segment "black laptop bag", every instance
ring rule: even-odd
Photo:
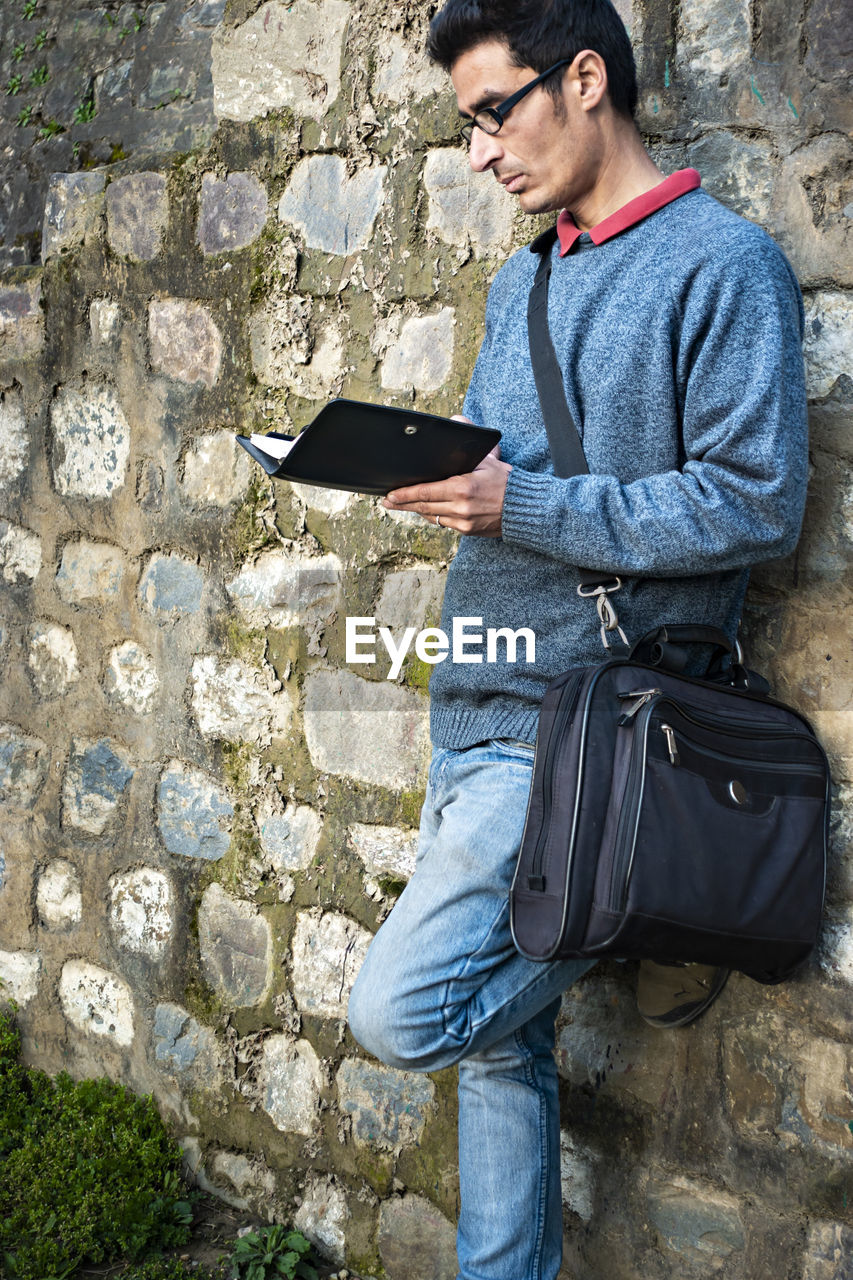
[[[596,599],[609,661],[565,672],[550,684],[542,705],[526,824],[510,898],[512,934],[519,952],[532,960],[610,956],[713,964],[739,970],[763,983],[788,977],[810,954],[819,932],[825,887],[830,781],[827,758],[809,723],[798,712],[768,697],[766,682],[747,669],[723,632],[703,626],[668,625],[629,649],[610,600],[620,581],[581,571],[580,593]],[[547,234],[529,306],[531,352],[556,474],[569,475],[587,471],[581,442],[570,413],[547,325],[547,291],[551,241]],[[709,678],[697,679],[680,674],[698,643],[710,654]],[[622,642],[609,643],[615,630]]]

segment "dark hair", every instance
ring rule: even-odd
[[[427,51],[430,58],[448,71],[460,56],[484,41],[496,39],[505,42],[515,66],[528,66],[540,73],[562,58],[573,60],[580,51],[587,48],[599,53],[605,62],[610,100],[616,111],[633,119],[637,103],[636,69],[631,44],[623,22],[610,0],[448,0],[430,23]],[[559,97],[561,80],[556,76],[544,83],[555,98]]]

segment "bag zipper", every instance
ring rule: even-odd
[[[544,783],[543,816],[527,879],[527,887],[532,892],[545,892],[544,866],[544,856],[548,833],[553,791],[552,783],[553,775],[553,757],[561,738],[564,728],[575,712],[584,678],[584,673],[582,668],[569,689],[564,689],[558,713],[550,735],[543,770]]]
[[[695,742],[683,733],[684,741],[698,754],[736,766],[740,765],[749,770],[756,771],[770,771],[784,773],[797,773],[806,772],[823,775],[824,769],[820,764],[804,762],[786,761],[777,762],[758,758],[745,758],[725,753]],[[680,755],[678,751],[676,732],[668,723],[661,723],[660,728],[667,741],[667,748],[671,764],[676,768],[680,762]],[[792,737],[798,740],[803,736],[795,732],[784,736]],[[774,735],[776,741],[780,735]]]

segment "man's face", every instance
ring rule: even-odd
[[[499,133],[492,136],[475,127],[468,154],[472,168],[478,172],[490,169],[508,192],[518,196],[520,207],[529,214],[570,207],[594,185],[598,164],[596,132],[590,120],[590,112],[584,108],[574,64],[564,71],[562,98],[564,111],[543,86],[538,86],[513,107]],[[490,39],[461,55],[452,66],[451,76],[460,112],[468,117],[484,107],[495,107],[538,75],[532,68],[513,66],[506,44]]]

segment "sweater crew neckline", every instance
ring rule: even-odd
[[[588,234],[594,245],[599,245],[628,229],[681,196],[701,186],[700,173],[692,167],[676,171],[652,189],[633,199],[589,230]],[[564,210],[559,216],[557,223],[561,257],[569,253],[583,233],[568,210]]]

